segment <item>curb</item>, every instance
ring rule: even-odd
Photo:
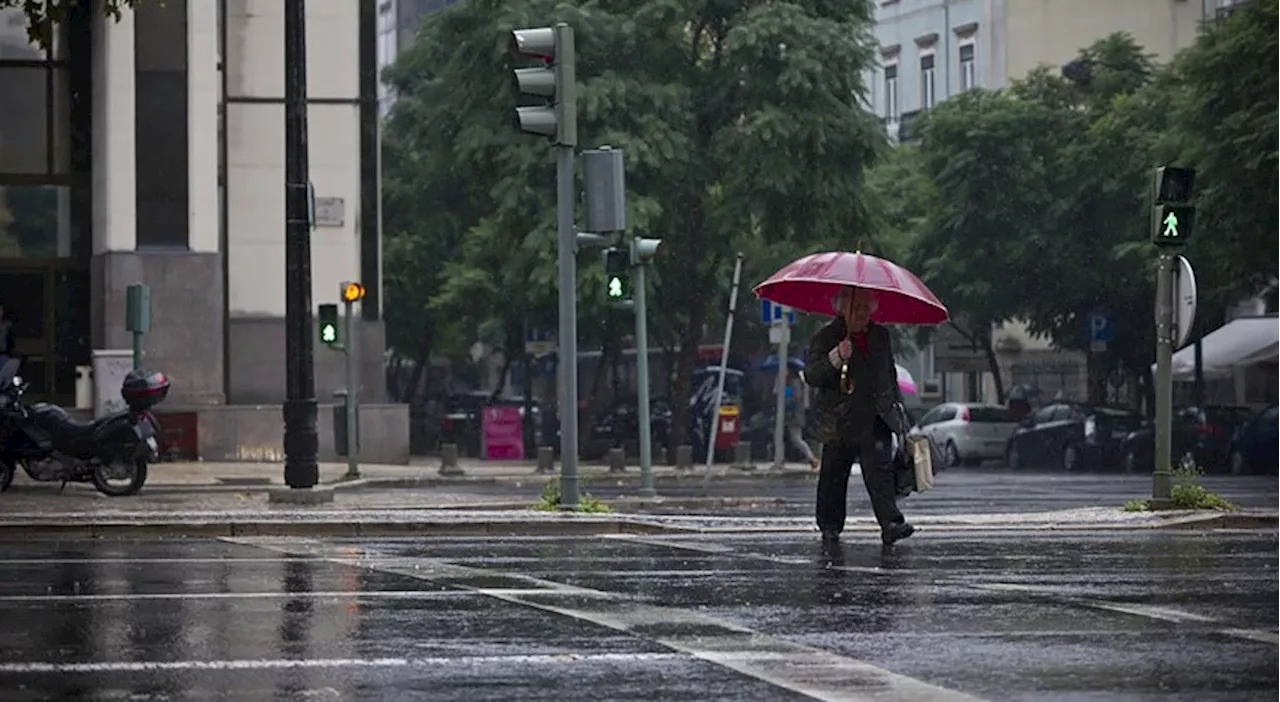
[[[569,515],[548,518],[496,519],[492,517],[353,521],[339,518],[301,520],[284,515],[275,519],[256,516],[207,518],[115,515],[90,522],[81,515],[51,515],[40,518],[0,520],[0,539],[7,534],[30,538],[208,538],[257,536],[350,538],[373,537],[558,537],[610,535],[773,534],[817,533],[814,527],[800,524],[752,524],[715,526],[703,523],[683,523],[630,515],[603,516]],[[1207,514],[1134,522],[1042,522],[990,524],[958,522],[916,523],[921,531],[939,533],[1037,531],[1230,530],[1257,530],[1277,527],[1277,514]],[[875,524],[853,523],[845,529],[850,532],[876,532]]]

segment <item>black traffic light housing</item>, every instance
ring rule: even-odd
[[[1151,229],[1151,242],[1158,246],[1184,246],[1190,239],[1193,229],[1196,211],[1191,203],[1194,192],[1196,172],[1190,168],[1169,166],[1156,168],[1153,186],[1153,207]]]
[[[319,337],[321,342],[331,347],[337,346],[341,342],[339,328],[339,315],[338,304],[319,304],[318,311],[318,321]]]
[[[611,300],[621,300],[630,298],[629,281],[630,257],[628,249],[617,247],[610,247],[603,252],[606,283],[606,296]]]

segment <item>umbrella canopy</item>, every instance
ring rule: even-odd
[[[778,356],[774,353],[762,359],[756,364],[755,369],[761,371],[772,371],[776,372],[778,368]],[[806,366],[805,362],[801,359],[794,356],[789,356],[787,362],[789,369],[799,371],[803,370]]]
[[[832,301],[842,289],[851,286],[863,287],[876,291],[878,305],[872,320],[884,324],[935,325],[949,320],[948,311],[931,291],[910,271],[890,261],[861,253],[829,252],[810,255],[799,259],[784,267],[753,290],[758,297],[806,312],[827,315],[836,315]]]

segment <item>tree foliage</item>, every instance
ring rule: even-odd
[[[912,184],[896,192],[881,190],[876,198],[909,243],[908,260],[954,311],[971,319],[971,332],[1004,320],[1023,319],[1033,333],[1048,335],[1060,349],[1088,350],[1086,315],[1099,310],[1116,320],[1117,337],[1106,356],[1090,359],[1095,380],[1111,367],[1145,375],[1154,351],[1152,312],[1154,255],[1148,240],[1152,167],[1169,163],[1197,168],[1197,228],[1187,254],[1200,275],[1202,304],[1218,310],[1273,283],[1276,274],[1277,84],[1273,63],[1276,53],[1276,0],[1253,0],[1224,21],[1207,24],[1195,44],[1161,68],[1125,33],[1111,35],[1082,50],[1066,71],[1039,69],[999,91],[973,90],[943,102],[923,120],[920,143],[899,162],[895,182]]]
[[[578,3],[472,0],[427,17],[415,43],[387,74],[398,96],[387,130],[385,178],[389,185],[386,232],[389,240],[435,238],[435,243],[388,245],[387,268],[404,265],[406,289],[387,296],[388,320],[422,319],[425,330],[439,324],[436,312],[462,321],[464,338],[492,331],[492,340],[513,348],[524,341],[513,333],[524,322],[555,330],[556,262],[552,150],[546,142],[515,130],[507,40],[511,29],[564,21],[576,28],[579,142],[585,149],[606,144],[626,151],[629,234],[664,239],[656,264],[651,317],[657,343],[681,350],[676,397],[687,395],[697,347],[723,301],[735,251],[749,249],[775,259],[762,267],[865,231],[868,211],[860,195],[864,165],[872,162],[885,143],[878,121],[859,107],[865,91],[861,76],[872,60],[869,4],[858,0],[693,3],[682,0],[600,0]],[[609,321],[597,251],[579,256],[580,343],[617,344],[618,334],[602,332]],[[413,263],[392,262],[391,253],[421,250]],[[395,332],[396,344],[415,344],[413,333]]]
[[[46,49],[52,46],[53,27],[66,21],[72,8],[83,0],[0,0],[0,10],[16,8],[21,10],[27,19],[27,37],[34,43]],[[118,20],[122,10],[131,8],[140,0],[100,0],[101,9],[107,17]]]

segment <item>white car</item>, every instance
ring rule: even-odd
[[[934,408],[924,415],[910,433],[929,436],[944,454],[948,466],[976,465],[985,460],[1003,459],[1007,444],[1017,425],[1006,408],[998,405],[975,403],[944,403]]]

